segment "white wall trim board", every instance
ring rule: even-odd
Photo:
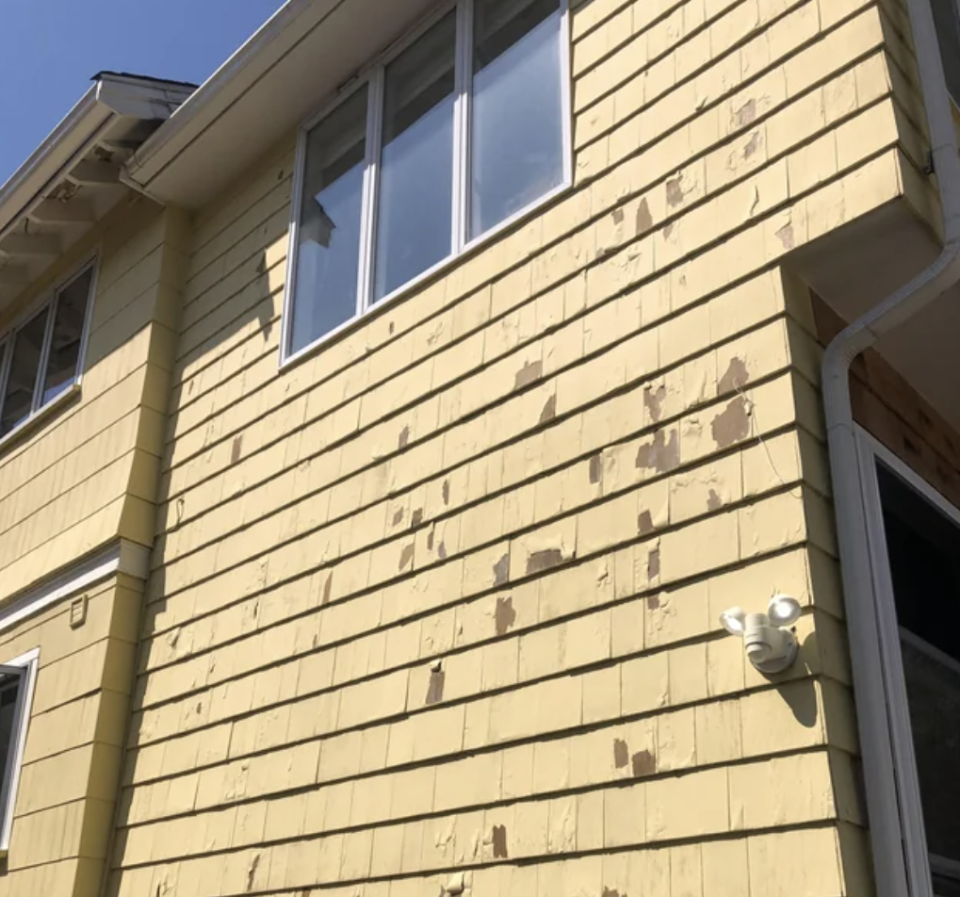
[[[63,571],[44,583],[13,596],[0,610],[0,632],[5,631],[23,620],[76,593],[118,573],[122,573],[144,581],[147,577],[149,568],[149,549],[127,540],[119,540],[100,552]]]

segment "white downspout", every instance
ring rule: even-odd
[[[929,268],[847,327],[827,346],[822,365],[824,402],[848,628],[857,697],[857,707],[877,888],[880,897],[902,897],[909,881],[911,897],[931,895],[925,845],[900,825],[901,813],[922,820],[919,807],[900,807],[900,801],[916,795],[916,788],[897,790],[874,596],[870,541],[861,491],[859,463],[850,396],[849,371],[856,356],[960,282],[960,160],[930,0],[907,0],[943,216],[944,246],[941,255]]]

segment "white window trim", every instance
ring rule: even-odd
[[[883,672],[882,681],[875,681],[867,676],[860,677],[857,700],[870,704],[869,712],[886,721],[889,745],[878,745],[866,741],[860,746],[865,755],[874,754],[874,761],[883,765],[892,759],[893,773],[887,782],[886,806],[899,806],[899,814],[891,814],[896,818],[870,819],[871,828],[884,827],[883,843],[902,843],[909,897],[934,897],[931,875],[932,864],[953,874],[960,871],[951,861],[929,856],[927,845],[905,682],[879,486],[876,470],[878,460],[960,527],[960,511],[924,479],[860,426],[856,426],[861,489],[871,557],[874,602],[871,609],[878,635],[875,663]]]
[[[25,680],[22,693],[18,698],[17,716],[11,749],[8,760],[9,776],[9,786],[5,805],[0,810],[0,855],[6,855],[9,849],[23,758],[32,707],[38,667],[40,649],[36,648],[6,662],[2,665],[24,668]],[[7,770],[0,773],[6,776]]]
[[[562,150],[563,174],[560,184],[472,240],[465,239],[470,210],[464,207],[469,201],[468,164],[472,66],[459,57],[472,54],[472,31],[474,0],[447,0],[374,60],[299,127],[291,199],[279,360],[281,370],[303,359],[387,308],[478,250],[572,189],[574,167],[570,12],[568,0],[560,0],[560,54]],[[375,212],[379,179],[378,175],[384,67],[451,11],[456,9],[458,49],[456,71],[454,120],[453,247],[447,256],[377,301],[367,301],[372,294],[376,231]],[[355,315],[295,352],[290,352],[291,326],[295,299],[298,234],[309,132],[344,101],[366,86],[368,90],[368,129],[362,202],[357,305]]]
[[[84,370],[99,276],[99,251],[73,269],[70,274],[59,280],[23,313],[0,336],[0,347],[6,347],[0,366],[0,412],[5,397],[7,378],[12,359],[15,334],[46,308],[50,310],[46,324],[31,410],[27,417],[7,433],[0,435],[0,450],[66,402],[79,391]],[[87,305],[85,312],[76,374],[71,385],[67,386],[52,400],[41,404],[42,394],[40,389],[49,358],[49,352],[58,301],[61,293],[88,270],[93,270]]]

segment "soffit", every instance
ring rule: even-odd
[[[100,73],[91,88],[50,135],[0,189],[0,310],[7,306],[69,248],[81,239],[130,189],[122,183],[122,165],[192,91],[194,86],[128,75]]]
[[[791,259],[798,272],[844,320],[851,322],[882,301],[938,258],[941,242],[905,200],[896,200],[803,248]],[[873,347],[960,433],[960,352],[956,351],[960,334],[960,286],[956,286],[911,319],[881,337]]]

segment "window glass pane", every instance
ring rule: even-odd
[[[365,86],[343,102],[308,134],[299,228],[295,294],[292,312],[291,351],[297,351],[352,317],[356,312],[358,284],[360,229],[366,138],[367,90]]]
[[[456,18],[451,12],[386,68],[382,151],[378,209],[375,298],[381,298],[450,254],[452,247],[453,116]]]
[[[0,683],[0,774],[3,778],[0,782],[0,811],[4,809],[9,784],[5,775],[15,735],[17,703],[22,676],[6,677]]]
[[[957,0],[932,0],[932,7],[938,36],[938,40],[947,86],[955,101],[960,105],[960,15],[957,8]]]
[[[7,433],[28,417],[31,412],[32,404],[40,363],[42,346],[49,309],[45,308],[15,334],[9,376],[6,387],[0,419],[0,435]]]
[[[879,464],[877,472],[896,612],[901,635],[901,651],[926,835],[929,852],[954,862],[960,862],[960,827],[956,823],[960,794],[960,776],[955,775],[960,761],[960,648],[955,637],[960,623],[960,527],[891,471]]]
[[[471,237],[476,237],[563,182],[563,122],[560,41],[561,14],[557,0],[476,0],[474,30]]]
[[[57,302],[50,349],[41,403],[49,402],[72,384],[76,377],[84,325],[93,277],[93,269],[89,267],[60,293]]]

